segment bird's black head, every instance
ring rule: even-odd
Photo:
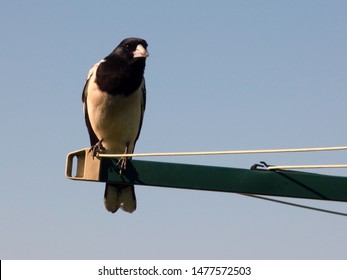
[[[103,91],[113,95],[119,94],[128,95],[135,91],[142,83],[145,68],[146,60],[148,56],[147,48],[148,44],[145,40],[138,38],[127,38],[122,41],[111,54],[107,56],[99,66],[96,75],[96,82],[100,89]]]
[[[148,45],[146,41],[144,39],[138,38],[126,38],[119,44],[113,52],[114,53],[121,56],[125,57],[129,59],[144,59],[149,56],[147,49]]]

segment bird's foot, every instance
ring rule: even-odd
[[[119,168],[119,175],[121,176],[124,169],[125,171],[127,164],[127,157],[122,157],[118,160],[117,165]]]
[[[97,156],[100,153],[104,151],[105,151],[105,149],[102,144],[102,141],[104,140],[101,140],[99,141],[89,149],[89,153],[92,153],[93,158]]]
[[[117,165],[119,168],[120,169],[119,174],[121,176],[123,172],[123,170],[125,170],[127,165],[128,157],[124,156],[122,157],[118,160]],[[128,152],[128,146],[126,146],[124,154],[126,155]]]

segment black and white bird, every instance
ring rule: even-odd
[[[146,92],[144,74],[146,59],[148,57],[147,44],[145,40],[138,38],[127,38],[122,41],[110,54],[90,69],[83,91],[82,98],[84,109],[85,122],[88,129],[93,154],[95,155],[100,151],[108,153],[120,154],[133,153],[135,145],[141,130],[146,101]],[[136,210],[136,199],[133,185],[119,185],[106,183],[104,198],[104,203],[107,210],[114,213],[120,208],[130,213]],[[121,170],[126,167],[126,159],[120,159],[121,165]]]

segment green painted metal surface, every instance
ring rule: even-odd
[[[324,175],[312,173],[291,171],[281,171],[253,170],[233,168],[196,165],[135,160],[128,162],[127,167],[120,177],[116,159],[101,158],[99,181],[103,182],[126,183],[131,183],[137,185],[168,187],[176,188],[240,193],[303,198],[339,201],[347,201],[347,177],[343,177]]]

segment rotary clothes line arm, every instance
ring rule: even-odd
[[[94,157],[89,153],[89,149],[84,149],[67,154],[65,175],[70,179],[77,180],[142,185],[146,186],[165,187],[238,193],[264,195],[301,198],[337,201],[347,201],[347,177],[334,176],[303,172],[279,170],[252,170],[236,168],[160,162],[139,160],[132,160],[128,162],[127,167],[120,176],[116,158],[104,158]]]

